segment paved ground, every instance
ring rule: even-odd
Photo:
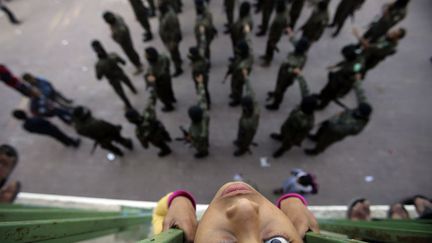
[[[211,113],[211,156],[204,160],[193,160],[193,150],[176,141],[172,146],[175,152],[172,156],[162,160],[156,156],[157,150],[145,151],[137,145],[135,150],[124,158],[111,162],[107,161],[105,151],[98,149],[94,155],[90,155],[92,143],[85,139],[80,150],[68,149],[47,138],[28,134],[21,129],[20,124],[10,118],[9,112],[16,107],[26,107],[26,100],[1,84],[0,132],[1,142],[15,145],[21,153],[20,163],[13,176],[23,182],[25,191],[30,192],[140,200],[155,200],[165,193],[178,188],[186,188],[194,192],[200,203],[208,202],[217,188],[239,172],[257,184],[263,193],[271,197],[271,190],[279,185],[289,174],[290,169],[299,167],[317,174],[320,185],[320,194],[309,198],[313,204],[347,204],[353,197],[364,196],[370,198],[374,203],[385,204],[415,193],[431,194],[432,123],[431,68],[430,57],[432,2],[428,0],[418,0],[411,3],[409,15],[402,25],[408,28],[408,36],[400,45],[398,53],[369,74],[365,86],[366,92],[375,109],[371,122],[363,133],[334,146],[321,156],[313,158],[306,157],[298,147],[279,160],[268,159],[272,167],[262,168],[259,163],[260,157],[269,157],[278,144],[268,138],[269,133],[277,130],[289,112],[299,101],[299,89],[294,85],[287,93],[280,112],[268,112],[262,108],[261,126],[255,140],[259,145],[252,154],[239,159],[232,156],[232,141],[235,137],[240,110],[227,107],[229,85],[220,84],[232,49],[229,38],[222,34],[213,44],[213,66],[210,85],[214,103]],[[142,30],[136,21],[126,0],[75,0],[71,1],[49,0],[16,0],[8,4],[24,22],[21,26],[10,26],[4,16],[0,14],[0,62],[5,63],[17,74],[30,71],[52,80],[57,87],[80,104],[88,105],[96,116],[124,125],[124,133],[133,137],[133,130],[123,118],[123,105],[105,81],[96,82],[93,66],[96,59],[90,48],[90,41],[98,37],[108,49],[123,54],[110,38],[108,28],[100,17],[104,10],[112,10],[124,16],[132,31],[136,48],[142,54],[144,48],[152,44],[163,51],[160,39],[144,45],[140,40]],[[352,25],[349,21],[339,38],[331,40],[329,31],[325,33],[321,41],[311,49],[305,75],[312,90],[318,91],[327,81],[325,67],[341,60],[339,48],[354,41],[350,30]],[[195,102],[194,88],[189,74],[190,70],[186,65],[185,74],[174,80],[174,87],[179,103],[174,113],[158,114],[174,137],[179,136],[178,125],[188,125],[187,108]],[[252,81],[261,104],[265,105],[265,95],[274,85],[278,66],[291,48],[286,38],[280,46],[281,50],[271,68],[264,69],[256,65],[252,75]],[[181,18],[184,37],[181,47],[183,57],[194,42],[192,31],[195,16],[191,1],[184,1],[186,6]],[[368,1],[356,17],[355,25],[363,27],[378,13],[384,1]],[[137,108],[143,109],[147,98],[142,77],[138,76],[132,78],[140,93],[136,96],[129,95]],[[220,31],[225,20],[220,1],[212,1],[212,9],[217,27]],[[338,107],[333,106],[317,115],[318,122],[339,111]],[[254,38],[255,54],[262,54],[266,38]],[[74,131],[55,120],[69,135]],[[157,19],[152,19],[152,28],[157,31]],[[353,106],[353,96],[343,101]],[[310,14],[308,10],[303,13],[300,23]],[[369,183],[365,181],[365,176],[373,176],[374,180]],[[128,64],[126,70],[130,75],[134,68]],[[254,16],[256,25],[260,22],[258,16]],[[337,2],[332,2],[332,13]]]

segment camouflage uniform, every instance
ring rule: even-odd
[[[273,99],[273,105],[269,105],[274,109],[278,109],[283,99],[284,95],[286,91],[294,82],[297,76],[297,75],[292,72],[295,68],[303,69],[304,66],[307,60],[306,54],[299,55],[294,52],[289,53],[286,62],[282,63],[279,69],[275,90],[269,93],[269,97]]]
[[[116,23],[112,26],[111,25],[112,36],[113,40],[119,44],[129,59],[137,68],[141,68],[142,65],[138,54],[135,50],[133,46],[133,44],[129,30],[122,17],[118,15],[115,15],[116,19]]]
[[[142,1],[143,0],[129,0],[135,15],[137,19],[146,32],[145,34],[146,40],[148,40],[152,39],[152,34],[151,27],[149,21],[149,13],[147,9],[145,7]]]
[[[291,5],[290,14],[290,25],[293,30],[304,6],[305,0],[293,0]]]
[[[316,142],[316,147],[308,152],[310,154],[317,154],[322,152],[328,147],[334,143],[343,140],[345,137],[359,134],[365,128],[369,121],[369,119],[360,119],[355,117],[355,110],[351,109],[346,109],[346,110],[338,114],[323,122],[320,127],[316,135],[310,137]],[[358,104],[366,102],[366,98],[362,89],[360,86],[360,81],[357,81],[354,86],[355,91]]]
[[[207,105],[210,110],[211,103],[211,99],[210,94],[208,89],[209,75],[210,62],[209,61],[205,56],[206,48],[207,44],[206,43],[206,39],[205,35],[201,34],[200,39],[198,46],[198,55],[194,56],[190,56],[191,62],[192,78],[194,81],[197,92],[199,91],[197,83],[196,78],[199,74],[203,76],[203,82],[207,104]]]
[[[164,55],[159,54],[157,62],[154,64],[150,64],[145,77],[152,75],[156,78],[154,86],[157,96],[161,101],[164,105],[165,111],[169,111],[174,109],[172,104],[176,102],[172,86],[172,80],[170,74],[170,63],[169,58]]]
[[[205,97],[205,90],[203,84],[199,83],[198,86],[198,105],[203,111],[203,115],[201,120],[198,124],[196,123],[191,123],[189,130],[189,135],[191,139],[191,144],[197,151],[197,155],[208,155],[209,139],[209,124],[210,118],[208,112],[207,103]]]
[[[224,7],[226,12],[227,18],[227,26],[230,27],[234,22],[234,13],[236,2],[236,0],[224,0]]]
[[[231,36],[233,47],[234,53],[235,51],[236,46],[237,48],[238,43],[242,41],[246,41],[249,45],[250,48],[252,48],[250,34],[245,31],[245,26],[249,26],[252,31],[253,26],[253,22],[252,17],[248,16],[244,18],[239,18],[233,25],[231,29]]]
[[[305,24],[301,29],[303,30],[303,38],[305,37],[311,42],[315,42],[319,40],[328,24],[329,20],[329,15],[328,10],[322,11],[317,8],[316,8],[311,15]]]
[[[182,35],[178,18],[174,11],[170,7],[166,14],[161,14],[160,18],[159,33],[162,41],[167,49],[169,50],[171,58],[174,64],[176,71],[176,73],[183,69],[181,67],[183,63],[179,49],[180,42],[182,39]]]
[[[89,112],[86,116],[78,119],[74,117],[73,123],[74,127],[79,135],[92,139],[95,143],[99,144],[102,148],[106,149],[119,156],[123,156],[123,152],[113,142],[119,143],[132,151],[133,147],[132,140],[127,138],[122,137],[121,132],[122,127],[119,125],[114,125],[108,122],[94,118]]]
[[[282,142],[281,147],[274,153],[274,157],[279,157],[285,152],[290,150],[292,146],[301,146],[304,139],[308,136],[309,132],[313,129],[315,120],[313,111],[311,114],[307,114],[302,111],[300,106],[298,106],[290,113],[289,117],[285,120],[280,129],[280,133],[273,135],[272,133],[272,137]],[[309,90],[306,82],[302,76],[298,76],[296,79],[299,83],[302,99],[309,95]]]
[[[163,156],[171,153],[171,148],[166,144],[172,140],[169,134],[162,123],[157,119],[155,108],[156,102],[156,94],[154,90],[150,90],[150,96],[149,101],[143,113],[143,122],[137,126],[135,131],[137,137],[141,143],[143,147],[147,149],[149,147],[149,143],[156,147],[160,149],[159,156]]]
[[[268,39],[266,48],[266,52],[262,59],[264,59],[266,63],[270,63],[273,59],[274,51],[277,50],[277,45],[281,38],[283,34],[285,29],[288,27],[289,21],[288,17],[286,12],[277,12],[275,17],[271,25]]]
[[[235,154],[237,156],[244,154],[246,152],[250,151],[250,147],[253,142],[254,137],[258,128],[260,115],[260,111],[258,102],[256,100],[255,93],[252,87],[248,78],[246,78],[244,87],[245,89],[243,97],[250,97],[253,102],[253,109],[252,114],[248,115],[243,111],[239,121],[239,127],[237,137],[235,143],[238,149]]]
[[[395,54],[398,43],[399,42],[395,41],[388,40],[386,36],[380,38],[377,42],[370,44],[366,50],[364,50],[365,66],[363,72],[363,77],[370,70],[377,66],[380,62],[384,61],[387,57]]]
[[[95,66],[96,73],[97,79],[102,79],[100,78],[106,77],[108,81],[116,93],[122,100],[128,108],[131,108],[132,106],[125,93],[123,89],[121,84],[122,82],[129,87],[132,92],[136,94],[137,93],[136,89],[130,80],[118,64],[125,64],[124,60],[114,53],[110,53],[107,58],[98,60]]]
[[[231,94],[230,96],[232,100],[232,106],[238,105],[240,102],[242,95],[243,91],[243,87],[245,83],[245,79],[243,73],[243,69],[245,69],[250,73],[252,69],[253,61],[253,57],[250,53],[247,58],[242,58],[238,55],[230,66],[227,74],[231,74]]]
[[[195,37],[197,42],[197,46],[204,45],[205,47],[205,57],[209,60],[211,59],[210,46],[212,42],[217,34],[217,31],[213,23],[213,19],[212,14],[209,9],[205,6],[204,14],[200,15],[197,15],[196,21],[194,29]],[[205,30],[205,43],[201,43],[202,39],[201,34],[199,30],[201,25]]]
[[[336,65],[338,68],[338,70],[330,72],[328,76],[329,81],[326,85],[321,91],[319,95],[320,101],[320,109],[324,108],[333,100],[343,97],[350,92],[354,84],[357,80],[357,75],[362,73],[364,68],[364,60],[361,56],[352,61],[343,61]]]
[[[407,9],[405,8],[395,8],[393,4],[388,4],[390,5],[385,6],[385,8],[383,16],[378,20],[370,24],[370,26],[366,33],[362,36],[366,39],[368,39],[371,43],[376,41],[381,37],[382,37],[394,26],[405,18],[407,13]]]
[[[336,30],[333,35],[334,37],[337,36],[344,25],[345,22],[348,17],[351,16],[354,18],[354,14],[356,10],[360,9],[363,4],[366,0],[341,0],[341,1],[337,7],[337,9],[334,18],[332,22],[331,27],[336,27]]]
[[[262,15],[262,22],[260,26],[260,32],[257,34],[258,36],[265,35],[267,31],[272,13],[275,5],[275,1],[277,0],[264,0],[261,7]]]

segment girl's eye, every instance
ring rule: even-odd
[[[270,239],[264,241],[266,242],[263,243],[289,243],[289,241],[283,237],[277,236],[278,237],[274,237]]]

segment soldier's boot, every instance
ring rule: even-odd
[[[278,158],[282,156],[286,151],[286,149],[285,149],[282,147],[280,148],[273,153],[273,158]]]
[[[238,157],[248,152],[248,151],[247,149],[239,148],[234,152],[233,156],[234,155],[236,157]]]
[[[165,144],[161,145],[160,149],[161,149],[159,153],[158,154],[159,157],[164,157],[172,153],[172,151],[169,147],[169,146],[164,143]]]
[[[122,138],[120,134],[119,137],[115,140],[124,146],[125,147],[132,151],[133,149],[133,144],[132,139],[128,139],[123,137]]]
[[[316,142],[318,139],[318,138],[317,134],[308,134],[307,137],[309,140],[314,141]]]
[[[161,110],[164,112],[170,112],[174,110],[174,108],[172,104],[171,103],[168,103],[164,104],[164,106]]]
[[[194,156],[195,158],[199,159],[207,157],[209,155],[208,151],[199,151],[201,152],[197,152]]]
[[[263,26],[261,26],[259,32],[256,33],[257,38],[258,37],[265,36],[267,32],[267,29]]]
[[[315,148],[313,149],[305,149],[304,152],[305,154],[311,156],[315,156],[319,154],[321,152],[319,151]]]
[[[229,106],[234,107],[238,106],[238,104],[239,106],[241,102],[238,100],[237,99],[233,99],[229,104]]]
[[[277,141],[282,141],[283,137],[281,134],[273,133],[271,133],[270,136],[271,138]]]
[[[279,103],[275,102],[274,103],[266,105],[266,109],[271,110],[278,110],[280,105]]]
[[[183,68],[182,70],[181,66],[177,67],[176,66],[176,70],[175,73],[171,76],[176,77],[177,77],[181,75],[182,73],[183,75]]]
[[[143,35],[143,41],[146,42],[151,41],[153,39],[153,35],[152,32],[149,31],[147,32]]]

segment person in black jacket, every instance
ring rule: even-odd
[[[25,111],[21,110],[14,110],[12,114],[18,120],[23,120],[23,129],[31,133],[39,134],[49,136],[55,139],[60,142],[67,147],[73,147],[78,148],[80,144],[80,138],[74,139],[70,137],[64,133],[56,126],[47,120],[40,117],[28,117]]]

